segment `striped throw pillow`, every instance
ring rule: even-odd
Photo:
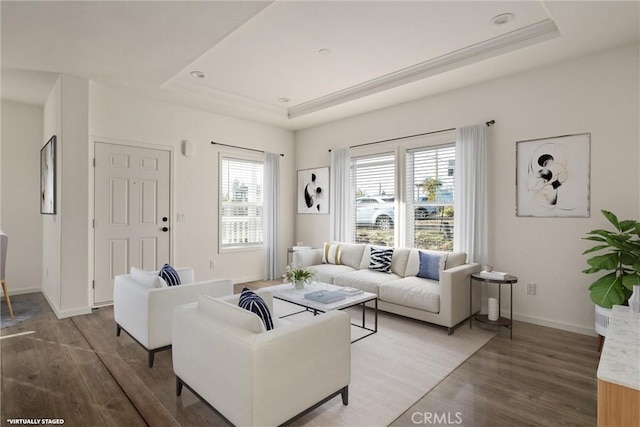
[[[181,284],[179,275],[175,269],[168,264],[165,263],[161,270],[159,271],[158,275],[165,281],[168,286],[176,286]]]
[[[369,269],[382,272],[389,273],[391,272],[391,264],[393,253],[393,248],[373,247],[372,245],[371,250]]]
[[[267,331],[274,328],[273,322],[268,308],[264,300],[247,287],[244,287],[239,298],[238,306],[254,313],[260,317],[264,324]]]
[[[341,245],[336,243],[332,244],[325,242],[324,247],[322,263],[327,264],[332,264],[339,265],[341,264],[340,260],[341,252]]]

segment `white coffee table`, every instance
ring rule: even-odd
[[[326,304],[308,299],[303,296],[307,293],[322,290],[339,291],[343,287],[320,282],[314,282],[307,285],[302,289],[298,290],[290,283],[271,286],[269,288],[272,292],[274,298],[294,304],[306,308],[304,310],[284,316],[282,317],[286,317],[308,311],[311,311],[315,315],[333,310],[341,310],[359,305],[362,305],[362,324],[351,323],[355,326],[371,332],[352,341],[353,343],[358,341],[377,332],[378,326],[378,299],[376,294],[367,292],[362,292],[355,295],[346,295],[346,298],[335,302]],[[365,304],[370,301],[374,301],[374,325],[373,329],[366,326],[366,315]]]

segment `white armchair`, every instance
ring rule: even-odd
[[[274,329],[264,332],[258,316],[237,306],[238,295],[222,298],[198,297],[198,302],[175,307],[173,330],[173,365],[176,378],[176,392],[179,397],[184,385],[234,426],[275,426],[291,420],[341,394],[344,405],[348,404],[348,387],[350,380],[351,346],[350,341],[350,320],[347,313],[335,311],[305,319],[295,323],[277,322]],[[272,310],[272,294],[266,289],[257,292]]]
[[[171,338],[172,324],[174,308],[178,305],[196,301],[198,296],[204,294],[218,297],[233,294],[233,286],[231,280],[224,279],[203,281],[194,283],[194,274],[192,268],[177,268],[182,285],[170,287],[156,287],[152,277],[158,272],[148,273],[147,277],[138,275],[134,277],[130,274],[116,276],[114,284],[114,315],[117,337],[123,329],[135,340],[147,350],[149,367],[153,366],[155,353],[170,348],[172,342]]]

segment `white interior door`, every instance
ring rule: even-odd
[[[94,304],[98,305],[113,302],[113,286],[115,275],[128,273],[131,266],[147,270],[158,270],[165,262],[170,263],[170,238],[171,234],[170,219],[170,152],[166,151],[106,143],[95,143],[95,267]]]

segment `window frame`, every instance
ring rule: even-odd
[[[440,146],[455,145],[456,131],[450,131],[440,132],[397,140],[374,145],[368,145],[351,148],[351,160],[355,159],[382,155],[393,152],[395,164],[395,196],[394,205],[395,209],[394,218],[394,247],[400,247],[415,248],[409,244],[407,237],[407,227],[415,225],[408,224],[406,211],[408,194],[406,190],[407,168],[406,157],[409,150],[436,148]],[[356,192],[355,183],[351,179],[351,199],[355,208]],[[356,232],[356,212],[354,207],[353,230],[351,242],[355,242]],[[455,204],[455,175],[454,178],[454,200],[451,205]]]
[[[253,205],[259,207],[261,211],[259,226],[258,231],[263,238],[258,242],[243,244],[223,244],[224,231],[223,215],[226,204],[223,199],[225,192],[223,189],[223,162],[226,160],[233,160],[241,162],[254,163],[262,165],[263,173],[258,184],[263,187],[261,194],[262,198],[264,195],[264,166],[265,160],[263,156],[242,152],[242,153],[227,151],[220,151],[218,159],[218,249],[219,253],[247,252],[252,251],[262,250],[264,245],[263,230],[264,198],[259,205]]]

